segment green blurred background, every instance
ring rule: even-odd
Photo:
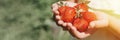
[[[62,30],[62,28],[61,28],[55,24],[54,20],[53,22],[53,17],[52,17],[53,15],[51,9],[51,5],[59,0],[0,0],[0,40],[74,40],[74,38],[67,32]],[[113,11],[107,10],[109,11],[104,10],[100,10],[98,11],[103,11],[108,13],[112,15],[113,15],[112,12]],[[114,15],[115,16],[120,18],[120,16]],[[96,10],[98,9],[93,9]]]
[[[69,34],[68,32],[62,30],[62,28],[58,27],[53,20],[52,16],[54,15],[52,15],[51,6],[52,4],[58,1],[59,0],[0,0],[0,40],[72,40],[72,38]]]

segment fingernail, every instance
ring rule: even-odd
[[[67,25],[67,23],[63,23],[63,26],[66,27]]]
[[[90,27],[94,28],[95,24],[96,23],[92,22],[90,23]]]
[[[72,26],[72,24],[70,23],[66,23],[69,25],[67,26]]]
[[[62,25],[64,22],[61,20],[59,20],[58,23],[60,25]]]
[[[56,19],[59,20],[62,18],[58,15],[56,15]]]
[[[59,14],[59,13],[56,9],[55,14]]]
[[[58,3],[57,5],[56,3],[51,6],[56,9],[58,8]]]
[[[52,6],[52,10],[55,14],[59,14],[58,10],[56,9],[58,9],[58,5],[57,4],[53,4]]]

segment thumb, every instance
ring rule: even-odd
[[[104,20],[98,20],[90,22],[90,26],[92,27],[99,28],[103,28],[108,26],[108,21]]]
[[[69,31],[71,35],[79,39],[85,38],[91,35],[88,33],[83,32],[79,32],[74,26],[70,26],[70,30]]]

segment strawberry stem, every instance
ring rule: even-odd
[[[60,1],[60,4],[63,5],[63,3],[64,2]]]
[[[75,18],[81,17],[80,18],[82,17],[81,12],[83,12],[83,10],[82,9],[78,10],[77,8],[76,14],[77,13]]]
[[[60,6],[63,6],[63,2],[61,0],[60,3],[56,3]]]
[[[67,3],[64,4],[61,0],[60,3],[56,3],[60,6],[66,6]]]

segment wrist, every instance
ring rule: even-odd
[[[109,27],[115,28],[119,27],[120,23],[119,19],[112,16],[109,16]]]
[[[120,35],[119,37],[120,33],[120,28],[119,30],[120,26],[120,19],[116,18],[117,17],[110,16],[109,19],[109,25],[108,30],[113,33],[113,34],[119,38],[120,38]]]

